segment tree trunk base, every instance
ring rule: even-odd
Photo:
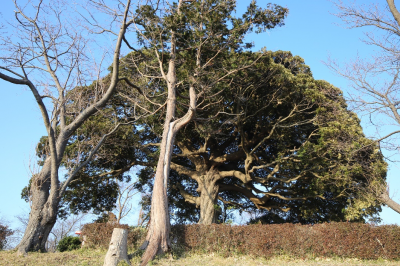
[[[126,229],[118,228],[114,228],[111,240],[108,251],[106,255],[105,260],[103,266],[117,266],[118,262],[120,261],[124,261],[129,265],[131,265],[128,257],[127,250],[127,242],[128,230]]]
[[[50,217],[50,215],[44,215],[43,213],[47,214],[50,210],[43,208],[39,211],[32,210],[24,235],[20,242],[17,246],[18,255],[26,255],[27,252],[34,251],[46,252],[46,244],[48,237],[50,233],[53,228],[56,221],[56,217]]]
[[[17,256],[22,257],[26,257],[28,255],[27,252],[19,251],[21,250],[16,249],[17,253],[16,251]]]

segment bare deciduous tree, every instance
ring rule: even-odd
[[[117,223],[120,223],[121,219],[122,219],[128,215],[132,209],[132,199],[135,195],[139,193],[139,192],[135,190],[135,182],[128,184],[123,182],[119,182],[119,186],[116,209],[117,213],[116,218],[117,216]]]
[[[73,110],[68,110],[67,105],[75,95],[73,89],[86,86],[100,75],[101,71],[93,72],[102,60],[97,58],[91,60],[91,54],[95,53],[90,30],[96,28],[97,24],[78,16],[79,12],[70,4],[62,0],[49,2],[42,0],[32,1],[23,7],[14,0],[15,8],[15,21],[11,24],[7,35],[2,35],[3,52],[1,56],[0,78],[14,84],[27,86],[32,93],[39,108],[47,131],[48,145],[48,153],[39,174],[32,179],[31,190],[32,207],[25,233],[18,247],[19,253],[25,253],[30,250],[45,250],[45,244],[56,221],[60,200],[68,185],[74,179],[76,172],[87,164],[99,148],[106,135],[94,146],[90,152],[87,160],[75,166],[69,173],[66,181],[60,183],[59,172],[60,164],[70,137],[88,118],[104,107],[112,95],[119,80],[119,63],[120,51],[126,29],[129,23],[127,18],[130,5],[130,0],[125,4],[119,3],[123,16],[119,19],[113,20],[110,27],[115,26],[119,27],[112,53],[112,70],[107,84],[103,86],[94,86],[91,90],[91,97]],[[89,10],[94,6],[90,6],[85,10]],[[103,28],[103,33],[108,31]]]
[[[367,59],[358,57],[343,67],[333,60],[329,60],[327,64],[330,68],[343,77],[350,81],[351,87],[354,93],[350,93],[349,100],[353,105],[356,111],[367,119],[371,126],[375,127],[376,131],[375,136],[375,141],[380,143],[381,147],[398,154],[399,150],[400,122],[400,81],[399,77],[400,71],[400,48],[399,44],[400,36],[400,14],[395,5],[394,0],[386,0],[387,4],[380,3],[372,4],[368,6],[359,2],[359,5],[346,3],[340,1],[333,1],[339,11],[336,15],[343,21],[348,28],[367,28],[369,31],[365,33],[364,43],[376,48],[376,52]],[[369,191],[376,195],[381,201],[400,214],[400,205],[390,198],[388,188],[373,184]]]

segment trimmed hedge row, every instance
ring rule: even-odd
[[[142,228],[134,228],[129,226],[125,224],[109,223],[92,223],[90,224],[85,224],[82,229],[81,237],[85,237],[84,246],[91,248],[103,248],[108,249],[110,242],[112,234],[114,228],[123,228],[129,230],[128,237],[128,249],[136,249],[142,240],[144,241],[146,230]]]
[[[282,254],[303,258],[308,256],[321,257],[335,257],[369,259],[400,259],[400,227],[395,225],[375,226],[357,223],[328,223],[312,225],[289,224],[264,225],[260,224],[239,226],[232,226],[223,224],[203,225],[180,225],[172,226],[171,233],[171,240],[173,247],[181,250],[205,253],[215,252],[225,256],[241,254],[264,257],[269,257]],[[84,225],[83,233],[87,238],[86,242],[89,247],[99,247],[108,248],[113,228],[129,228],[127,225],[106,224],[97,223]],[[136,248],[143,243],[146,231],[142,228],[131,228],[128,237],[128,248]]]
[[[395,259],[400,259],[400,227],[391,225],[381,226],[372,226],[367,224],[353,223],[328,223],[311,225],[289,224],[260,225],[262,224],[239,226],[219,225],[215,224],[208,226],[195,225],[177,226],[173,227],[172,241],[178,243],[187,250],[210,252],[216,252],[225,256],[236,254],[243,254],[256,256],[269,257],[280,254],[284,254],[302,258],[307,256],[322,257],[337,257],[368,259],[376,259],[380,258]]]

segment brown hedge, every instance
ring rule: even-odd
[[[207,226],[195,225],[175,226],[172,230],[172,241],[187,250],[210,252],[216,252],[226,256],[237,254],[243,254],[266,257],[270,257],[279,254],[285,254],[297,257],[313,256],[318,257],[329,257],[336,256],[348,258],[371,259],[385,258],[390,259],[400,259],[400,227],[392,225],[378,226],[356,223],[325,223],[313,225],[287,224],[265,225],[258,224],[254,225],[234,226],[219,224],[215,224]]]
[[[92,248],[103,248],[108,249],[112,234],[114,228],[123,228],[129,230],[128,237],[128,248],[132,249],[136,249],[144,235],[145,230],[140,228],[132,228],[125,224],[109,223],[92,223],[90,224],[85,224],[82,229],[82,237],[85,236],[85,246]]]
[[[254,256],[269,257],[282,254],[290,255],[294,257],[303,258],[310,256],[319,257],[335,257],[369,259],[400,259],[400,227],[393,225],[375,226],[358,223],[328,223],[312,225],[288,224],[264,225],[260,224],[239,226],[232,226],[223,224],[203,225],[176,225],[171,228],[171,241],[175,250],[181,250],[205,253],[215,252],[225,256],[244,254]],[[130,229],[128,237],[128,247],[133,249],[141,245],[144,240],[146,231],[142,228],[133,228],[126,225],[96,223],[84,225],[83,234],[87,236],[86,244],[90,247],[99,247],[108,248],[109,243],[113,229],[117,227]]]

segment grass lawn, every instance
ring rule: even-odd
[[[331,258],[315,258],[295,259],[285,256],[275,257],[267,260],[263,258],[253,258],[246,256],[238,256],[225,258],[214,254],[207,255],[193,254],[183,254],[178,257],[174,257],[167,255],[160,259],[157,259],[148,265],[171,266],[169,265],[186,266],[198,265],[205,266],[235,266],[287,265],[364,265],[399,265],[400,261],[374,260],[366,260]],[[29,253],[26,257],[17,256],[16,252],[12,251],[0,251],[0,266],[16,265],[31,266],[59,266],[64,265],[73,266],[77,265],[86,266],[102,266],[104,261],[106,250],[81,249],[81,250],[59,253]],[[138,254],[131,259],[132,265],[138,265],[140,261],[140,254]],[[122,266],[127,264],[120,263]]]

